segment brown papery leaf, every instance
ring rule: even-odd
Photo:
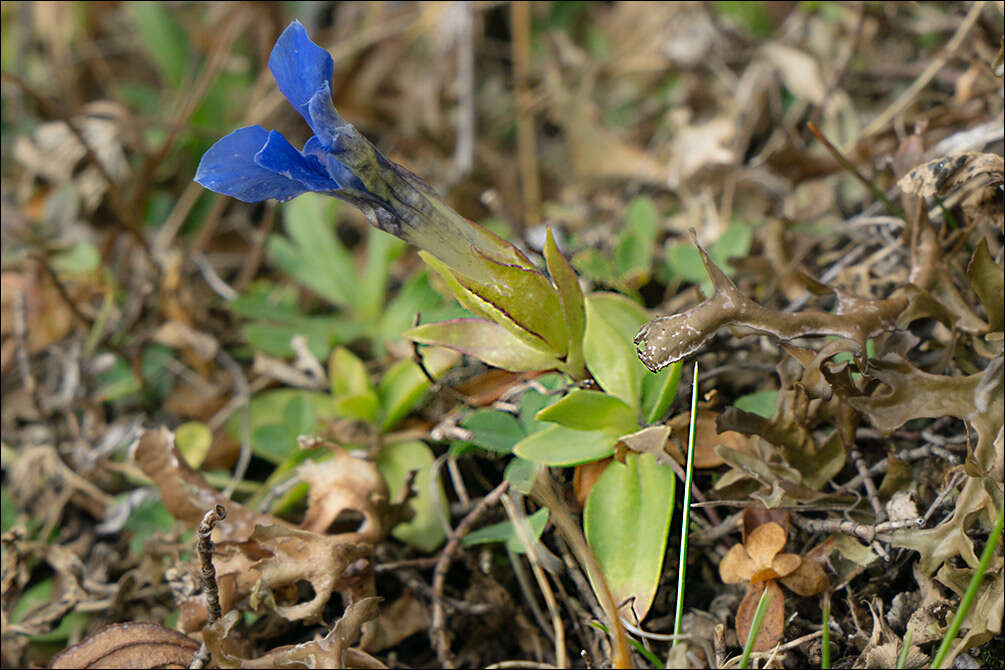
[[[724,445],[740,452],[751,453],[751,448],[747,437],[735,431],[717,432],[716,421],[719,414],[713,411],[699,412],[695,428],[694,457],[694,467],[701,469],[718,467],[724,462],[715,449],[717,445]],[[689,433],[690,413],[682,413],[672,418],[668,423],[672,431],[670,453],[681,465],[685,465],[687,450],[686,437]]]
[[[775,557],[784,546],[786,541],[786,532],[779,524],[771,522],[760,526],[749,535],[745,544],[746,550],[759,569],[770,568]]]
[[[257,524],[289,526],[285,521],[269,515],[255,512],[224,497],[207,482],[201,473],[189,466],[175,444],[174,435],[165,427],[144,431],[132,449],[131,456],[147,476],[151,478],[160,491],[165,508],[176,518],[192,526],[197,526],[208,509],[212,509],[218,503],[227,508],[227,517],[218,523],[214,530],[214,539],[218,542],[230,540],[240,542],[249,539]]]
[[[767,589],[771,596],[753,651],[758,652],[767,651],[780,640],[784,631],[785,609],[784,594],[778,585],[773,581],[766,581],[763,586],[757,585],[750,586],[737,610],[736,619],[736,633],[741,645],[745,644],[748,637],[760,597],[762,592]]]
[[[776,578],[785,577],[795,572],[804,560],[798,554],[787,553],[778,555],[772,560],[771,569],[775,573]]]
[[[153,623],[118,623],[104,628],[57,655],[53,660],[51,668],[129,668],[140,669],[166,667],[188,668],[200,644],[194,640],[174,630]]]
[[[810,558],[803,558],[800,562],[797,569],[784,577],[780,580],[783,585],[799,595],[808,596],[819,594],[829,587],[829,579],[821,563]]]
[[[754,574],[757,567],[742,544],[735,544],[727,553],[720,562],[719,567],[720,578],[725,583],[737,583],[748,582]]]
[[[743,509],[742,524],[742,536],[744,543],[755,529],[767,523],[775,523],[782,527],[787,536],[789,525],[789,512],[785,510],[773,509],[768,509],[759,505],[748,505]]]

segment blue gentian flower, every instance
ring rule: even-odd
[[[331,95],[332,57],[310,39],[300,21],[294,21],[278,38],[268,63],[281,92],[311,127],[314,134],[299,151],[278,132],[256,125],[236,130],[214,144],[202,158],[194,180],[210,190],[252,203],[274,198],[282,203],[306,192],[320,192],[349,202],[361,209],[373,225],[433,254],[454,270],[483,282],[490,279],[484,268],[485,261],[520,266],[530,263],[513,246],[460,216],[446,204],[417,176],[386,158],[334,109]]]

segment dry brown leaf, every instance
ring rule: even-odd
[[[402,511],[390,503],[388,486],[373,461],[353,456],[348,450],[330,444],[334,457],[320,462],[307,461],[298,468],[299,477],[310,486],[307,511],[302,526],[304,530],[325,534],[344,511],[356,511],[364,517],[356,532],[342,534],[347,540],[374,543],[382,539],[397,521],[408,520],[400,517],[411,509],[407,505]]]
[[[89,636],[79,643],[64,650],[53,659],[51,668],[123,668],[140,669],[166,667],[173,668],[184,668],[188,667],[200,645],[194,640],[176,631],[157,624],[147,623],[120,623],[110,625]]]
[[[818,561],[804,556],[795,570],[785,576],[780,580],[782,584],[797,594],[803,596],[809,596],[818,594],[829,588],[829,579],[822,564]]]
[[[786,541],[786,532],[779,524],[771,522],[758,527],[749,535],[744,547],[759,569],[771,567],[774,558],[784,546]]]
[[[771,41],[764,45],[762,52],[767,59],[779,72],[786,87],[794,95],[816,105],[822,104],[826,97],[827,91],[825,87],[818,63],[808,54],[798,49],[784,45],[776,41]]]
[[[737,544],[732,546],[725,556],[720,560],[719,571],[721,580],[725,583],[737,583],[748,582],[754,574],[757,567],[742,544]]]
[[[780,640],[784,631],[785,611],[784,595],[779,586],[773,581],[763,582],[764,586],[751,584],[737,610],[736,619],[736,632],[741,645],[745,644],[749,634],[757,606],[762,593],[765,589],[769,592],[771,599],[766,611],[758,637],[755,642],[753,650],[757,652],[767,651]]]
[[[585,507],[586,500],[592,487],[594,486],[613,459],[609,458],[591,462],[577,466],[574,473],[573,483],[574,495],[581,509]]]
[[[160,491],[165,508],[176,518],[194,527],[198,525],[206,511],[219,503],[227,508],[227,517],[216,525],[213,536],[215,541],[233,541],[242,542],[251,536],[257,524],[290,526],[286,522],[272,516],[255,512],[224,497],[206,482],[202,474],[189,466],[175,444],[174,435],[165,427],[144,431],[131,450],[131,456],[148,477],[152,479]]]
[[[713,411],[700,411],[695,426],[694,455],[694,467],[701,469],[718,467],[724,462],[715,449],[717,445],[723,445],[744,453],[752,453],[748,437],[735,431],[717,432],[716,420],[720,413]],[[690,419],[690,413],[682,413],[672,418],[667,424],[671,429],[670,441],[673,446],[668,451],[680,465],[685,465],[687,450],[686,441],[681,437],[688,435]]]

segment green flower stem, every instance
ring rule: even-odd
[[[689,432],[687,465],[685,479],[680,553],[678,567],[678,582],[675,618],[673,635],[679,636],[684,603],[686,564],[687,546],[689,526],[689,510],[693,471],[694,446],[695,436],[698,389],[698,365],[697,360],[694,365],[692,386],[690,426]],[[679,637],[673,641],[672,647],[679,643]]]

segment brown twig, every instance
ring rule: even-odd
[[[197,552],[200,558],[202,587],[207,599],[207,623],[211,624],[218,620],[222,615],[215,567],[213,563],[214,544],[211,535],[216,523],[226,518],[226,509],[222,504],[217,504],[205,514],[197,530]]]
[[[869,469],[865,463],[861,453],[856,449],[852,449],[849,456],[857,470],[860,477],[865,488],[867,498],[875,514],[877,523],[881,522],[885,520],[885,511],[878,497],[878,491],[869,473]]]
[[[457,550],[462,539],[486,510],[500,499],[508,489],[509,481],[503,481],[480,501],[476,507],[468,514],[454,530],[435,565],[432,584],[434,594],[432,620],[429,631],[429,635],[441,667],[448,668],[454,667],[447,638],[444,609],[442,599],[446,575],[454,554]]]
[[[905,528],[919,528],[924,526],[925,522],[924,518],[917,518],[883,522],[875,525],[862,524],[852,521],[840,519],[807,519],[798,515],[792,515],[792,519],[799,527],[808,532],[821,533],[831,533],[838,532],[857,537],[869,543],[879,540],[888,543],[891,539],[886,533]]]

